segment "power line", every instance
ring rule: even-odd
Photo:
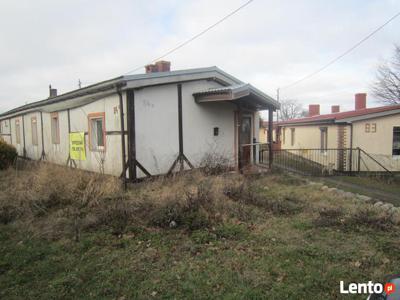
[[[252,2],[255,0],[248,0],[248,1],[222,18],[220,19],[215,23],[209,26],[202,31],[185,41],[173,48],[168,51],[162,55],[150,61],[148,64],[150,64],[154,62],[162,59],[172,53],[187,45],[188,44],[206,33],[215,27],[247,6]],[[140,66],[124,74],[125,75],[136,71],[144,67],[145,66]]]
[[[351,52],[375,34],[382,29],[388,24],[400,15],[400,12],[396,14],[384,23],[354,45],[350,48],[337,57],[332,60],[322,67],[311,73],[290,84],[280,88],[281,89],[286,89],[298,84],[316,75],[324,70],[345,56]]]

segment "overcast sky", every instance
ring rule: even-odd
[[[0,112],[47,97],[50,83],[62,93],[78,88],[78,78],[86,85],[121,75],[152,60],[202,30],[245,2],[247,0],[184,0],[121,0],[117,1],[61,0],[0,0]],[[341,53],[382,24],[400,10],[400,0],[349,0],[345,1],[297,0],[282,0],[276,1],[256,0],[241,11],[200,38],[166,58],[171,61],[173,70],[216,65],[227,72],[275,97],[277,88],[287,85],[316,70]],[[311,103],[321,103],[323,112],[328,112],[331,104],[340,104],[343,111],[354,108],[353,99],[356,92],[369,92],[377,64],[392,56],[394,43],[400,44],[400,16],[353,52],[317,76],[291,88],[281,91],[281,98],[297,99],[306,106]],[[378,105],[369,94],[368,106]]]

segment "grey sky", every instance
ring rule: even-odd
[[[1,0],[0,5],[0,112],[30,102],[48,97],[48,87],[50,83],[62,93],[77,88],[79,78],[85,85],[117,76],[144,64],[200,31],[245,2],[245,0],[232,0],[228,1],[210,0],[183,1],[173,0],[135,1],[43,0]],[[166,58],[171,61],[173,70],[215,65],[275,97],[277,88],[291,83],[317,69],[344,51],[400,10],[400,0],[311,1],[291,0],[276,1],[256,0],[240,12],[197,40]],[[294,98],[307,105],[311,103],[320,103],[324,112],[328,112],[330,104],[340,104],[343,109],[352,109],[354,92],[369,92],[376,65],[383,60],[391,57],[394,43],[400,44],[400,18],[398,18],[352,53],[317,76],[281,93],[282,98]],[[369,95],[369,105],[375,105],[373,97]]]

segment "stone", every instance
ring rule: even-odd
[[[343,196],[346,198],[350,198],[348,199],[353,198],[355,197],[355,194],[351,192],[344,192]]]
[[[325,185],[321,187],[321,190],[325,191],[329,189],[329,187]]]
[[[169,225],[170,228],[176,228],[177,227],[177,223],[175,221],[171,221]]]
[[[400,212],[397,212],[391,215],[391,222],[396,225],[400,225]]]
[[[390,203],[386,203],[380,206],[380,208],[384,210],[388,210],[387,211],[391,209],[393,206],[394,205]]]
[[[330,192],[336,192],[339,190],[336,188],[328,188],[327,190]]]
[[[376,202],[373,206],[375,207],[379,207],[383,205],[383,202],[381,201]]]

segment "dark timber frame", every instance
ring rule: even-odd
[[[184,163],[185,161],[192,170],[194,168],[190,161],[187,158],[184,153],[183,140],[183,126],[182,105],[182,85],[180,82],[177,86],[178,102],[178,119],[179,141],[179,152],[178,156],[173,163],[169,170],[167,174],[171,174],[175,168],[178,162],[180,166],[179,171],[183,171],[184,169]]]
[[[25,125],[24,118],[25,120],[25,115],[22,115],[22,119],[23,135],[23,156],[25,159],[26,155],[26,149],[25,134]]]
[[[133,181],[137,181],[137,166],[147,177],[151,177],[151,174],[137,161],[136,154],[136,143],[135,120],[135,96],[134,89],[128,89],[126,93],[127,93],[127,112],[128,146],[128,160],[123,169],[122,174],[125,175],[127,168],[129,172],[129,179]]]
[[[270,108],[268,110],[268,141],[269,159],[269,167],[271,170],[273,163],[273,110],[274,109]]]
[[[40,160],[45,160],[45,155],[46,157],[44,146],[44,137],[43,120],[43,116],[42,112],[40,112],[41,126],[41,142],[42,148]]]
[[[67,109],[67,113],[68,127],[68,147],[70,147],[69,143],[70,139],[69,135],[71,132],[70,115],[70,109]],[[75,160],[71,159],[70,154],[69,152],[66,165],[72,167],[77,167]]]
[[[125,191],[127,187],[126,169],[125,167],[126,163],[126,158],[125,131],[124,110],[123,101],[123,97],[120,88],[118,88],[117,91],[119,97],[120,117],[121,137],[121,142],[122,166],[122,170],[125,170],[125,172],[122,172],[121,177],[122,175],[124,186]]]

